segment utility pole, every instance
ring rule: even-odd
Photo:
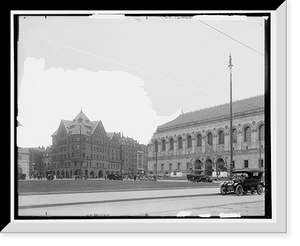
[[[232,70],[233,64],[232,66],[232,61],[231,52],[229,55],[229,65],[228,65],[230,73],[230,177],[232,177],[233,161],[233,132],[232,111]]]
[[[157,178],[157,165],[158,151],[158,143],[156,140],[155,145],[155,149],[156,157],[156,161],[155,164],[156,162],[155,167],[155,175]]]

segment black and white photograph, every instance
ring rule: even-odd
[[[69,13],[57,11],[21,12],[14,15],[14,30],[17,40],[14,44],[15,58],[15,96],[16,108],[14,182],[14,218],[19,221],[66,221],[79,220],[105,223],[125,220],[140,221],[199,221],[204,224],[221,220],[228,222],[272,221],[276,217],[274,211],[275,194],[274,187],[276,164],[272,155],[274,149],[271,127],[273,77],[271,69],[272,37],[271,13],[267,12],[251,12],[147,11],[82,11]]]

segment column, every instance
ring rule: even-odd
[[[192,137],[192,149],[191,150],[193,154],[196,153],[196,143],[197,145],[196,137]]]

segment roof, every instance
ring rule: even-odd
[[[100,121],[90,121],[87,116],[83,113],[82,108],[81,110],[77,116],[72,120],[63,120],[62,118],[61,122],[65,127],[66,130],[68,134],[73,135],[71,134],[76,134],[91,135],[94,131],[100,122],[101,126],[102,124],[103,123],[99,120]],[[58,128],[52,135],[52,136],[56,136],[58,132]]]
[[[161,130],[165,128],[174,127],[183,124],[194,122],[199,122],[220,117],[230,116],[230,103],[224,104],[195,111],[181,114],[175,119],[162,125],[158,126],[158,130]],[[260,109],[264,108],[264,95],[260,95],[258,96],[249,98],[233,102],[232,105],[232,110],[234,116],[242,112],[251,111],[251,110]]]

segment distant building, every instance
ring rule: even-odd
[[[42,159],[44,173],[46,173],[47,170],[51,170],[51,164],[52,156],[51,158],[52,152],[52,147],[50,146],[48,146],[45,151]]]
[[[17,160],[18,166],[18,179],[29,179],[30,168],[29,165],[29,148],[24,148],[18,147],[18,162]]]
[[[29,174],[30,178],[36,178],[44,176],[44,173],[43,158],[45,150],[45,148],[40,146],[38,147],[29,148]]]
[[[207,174],[212,175],[220,174],[224,175],[230,171],[230,117],[229,104],[221,105],[187,113],[183,113],[175,119],[158,127],[151,140],[148,146],[148,168],[151,173],[162,175],[170,175],[180,171],[185,176],[192,168],[206,170]],[[264,95],[233,102],[233,146],[234,150],[233,161],[233,168],[265,168],[264,157],[265,144],[264,140],[265,128],[265,118]]]
[[[125,170],[122,172],[129,173],[136,173],[137,171],[137,157],[139,145],[138,141],[128,137],[120,136],[119,141],[119,142],[121,146],[122,169]]]
[[[148,171],[148,146],[143,144],[139,144],[138,153],[138,169],[141,170],[145,171],[146,174]]]

